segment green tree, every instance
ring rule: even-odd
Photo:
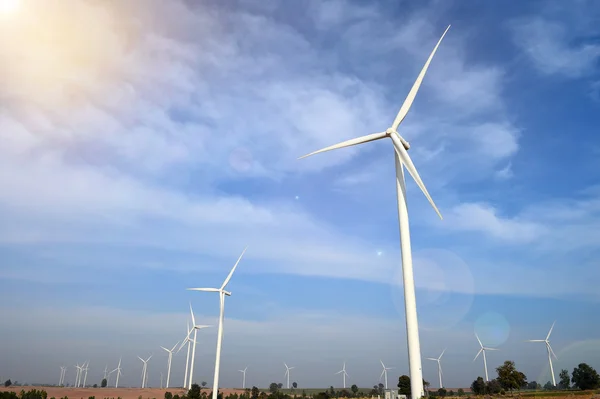
[[[600,376],[594,368],[590,366],[585,363],[580,363],[578,367],[573,370],[572,375],[572,380],[574,387],[584,390],[597,389],[600,385]]]
[[[278,383],[277,386],[278,384],[278,389],[282,389],[283,387],[283,383]]]
[[[271,392],[273,394],[277,392],[279,388],[278,384],[274,382],[272,382],[269,386],[269,392]]]
[[[501,392],[502,391],[502,387],[498,379],[494,379],[492,380],[491,380],[486,383],[486,387],[485,389],[487,394],[497,394]]]
[[[107,379],[105,378],[103,378],[101,382],[101,387],[104,388],[107,386]]]
[[[293,382],[292,385],[293,388],[296,389],[297,389],[298,384],[296,383],[298,382]]]
[[[351,391],[352,391],[355,397],[359,390],[359,389],[357,385],[355,384],[354,383],[351,387]]]
[[[464,396],[465,394],[464,389],[460,388],[457,391],[457,395],[460,396]]]
[[[200,399],[201,397],[201,390],[200,386],[196,383],[193,383],[191,386],[190,390],[188,391],[187,398],[190,399]]]
[[[12,383],[11,379],[7,379],[4,384],[5,387],[8,387],[12,385]]]
[[[559,387],[564,390],[569,389],[570,387],[570,378],[568,370],[564,369],[563,368],[560,372],[559,377]]]
[[[438,396],[443,397],[445,397],[447,393],[447,390],[443,388],[439,388],[437,392]]]
[[[513,389],[520,389],[526,384],[527,380],[526,376],[521,372],[517,370],[514,361],[506,360],[503,365],[496,368],[498,375],[498,381],[502,388],[510,390],[512,394]]]
[[[554,390],[556,387],[550,382],[552,381],[547,381],[547,382],[543,387],[544,390]]]
[[[166,393],[165,391],[164,398],[165,399],[173,399],[173,394],[171,392],[167,391]]]
[[[207,383],[206,381],[202,381],[201,384],[202,387],[206,387]]]
[[[406,375],[403,375],[399,377],[398,387],[399,389],[399,394],[406,395],[408,399],[409,396],[410,398],[411,392],[410,377]]]
[[[253,386],[251,390],[251,399],[258,399],[260,392],[258,388],[259,387]]]
[[[483,395],[485,392],[486,385],[482,377],[477,377],[477,379],[472,382],[471,387],[472,392],[476,395]]]
[[[455,394],[453,390],[451,390],[447,392],[447,396],[455,396]]]

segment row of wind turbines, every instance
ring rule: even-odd
[[[558,359],[551,347],[549,339],[555,325],[554,321],[545,339],[528,340],[524,342],[541,342],[545,343],[547,351],[551,377],[553,386],[556,386],[554,371],[552,361],[552,356],[556,359]],[[484,366],[485,380],[487,383],[489,380],[487,362],[486,351],[498,351],[498,348],[487,347],[483,345],[477,334],[475,334],[477,340],[479,344],[480,348],[473,360],[474,361],[482,354]],[[426,358],[427,360],[436,361],[438,365],[439,386],[443,389],[441,359],[447,349],[444,349],[438,358]]]

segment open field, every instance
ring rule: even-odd
[[[152,398],[163,399],[165,392],[170,391],[173,395],[177,394],[181,396],[188,391],[181,388],[170,388],[166,389],[154,388],[98,388],[83,388],[65,387],[43,386],[11,386],[6,388],[2,386],[1,391],[13,391],[18,393],[22,390],[28,391],[33,389],[43,390],[47,392],[49,398],[54,397],[58,399],[66,396],[70,399],[82,398],[86,399],[93,395],[97,399],[110,398],[137,399],[141,396],[144,399]],[[234,389],[222,388],[221,391],[226,395],[234,393],[243,393],[244,391],[240,389]],[[211,389],[204,389],[202,391],[211,392]]]

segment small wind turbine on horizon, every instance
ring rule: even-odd
[[[552,325],[546,338],[547,339],[539,340],[528,340],[525,342],[544,342],[546,346],[551,375],[552,381],[552,386],[556,386],[555,376],[554,373],[552,361],[552,356],[554,356],[556,360],[557,358],[550,345],[549,338],[553,330],[556,320]]]
[[[77,364],[75,365],[76,369],[76,375],[74,387],[79,387],[79,383],[81,371],[81,366],[80,368],[79,364]]]
[[[483,345],[477,334],[475,334],[475,335],[480,346],[480,349],[477,354],[473,360],[474,361],[476,360],[479,355],[479,354],[483,353],[483,358],[485,374],[486,382],[488,382],[489,381],[486,356],[486,351],[489,350],[495,351],[499,350],[497,348],[485,347]]]
[[[346,378],[348,375],[345,368],[345,363],[344,361],[342,370],[339,371],[334,374],[338,374],[342,373],[343,377],[343,387],[345,390],[346,386]]]
[[[182,342],[176,353],[178,353],[186,343],[188,347],[187,349],[186,364],[184,378],[184,382],[183,387],[187,387],[188,385],[187,380],[188,382],[188,370],[190,353],[191,345],[191,340],[189,337],[194,328],[190,329],[189,324],[189,320],[187,323],[187,333],[185,338]]]
[[[376,133],[345,141],[308,154],[299,158],[301,159],[318,153],[365,143],[385,138],[391,138],[394,148],[397,198],[402,264],[405,307],[409,364],[409,371],[411,383],[411,399],[418,399],[424,396],[420,346],[412,258],[405,182],[404,177],[404,167],[408,171],[440,218],[442,217],[419,175],[407,151],[410,147],[409,143],[397,132],[398,128],[407,115],[413,103],[431,61],[450,26],[448,26],[434,48],[417,78],[391,126],[384,132]]]
[[[381,382],[382,377],[385,377],[384,381],[385,383],[385,387],[386,391],[388,389],[388,385],[387,370],[390,370],[394,368],[392,367],[386,367],[382,361],[381,359],[380,362],[383,368],[383,370],[380,376],[380,379],[379,379]]]
[[[173,352],[175,349],[179,344],[179,342],[177,342],[170,350],[166,348],[161,346],[161,348],[167,352],[168,352],[168,368],[167,373],[166,384],[165,388],[169,388],[170,375],[172,359]],[[162,387],[162,378],[161,380],[161,389]]]
[[[243,373],[242,389],[246,389],[245,388],[246,375],[247,365],[246,368],[242,370],[237,370],[242,373]]]
[[[195,325],[195,319],[192,307],[190,302],[190,309],[192,321],[192,330],[190,330],[194,332],[194,339],[190,338],[188,333],[187,341],[193,344],[192,347],[192,354],[190,362],[191,363],[190,370],[189,378],[187,382],[188,384],[188,389],[190,389],[193,381],[193,376],[195,360],[195,354],[197,338],[197,331],[212,326],[208,325]]]
[[[220,288],[188,288],[188,290],[211,292],[219,292],[220,306],[219,323],[217,336],[216,357],[214,375],[214,379],[212,389],[212,399],[217,399],[219,385],[218,384],[219,380],[220,362],[223,333],[224,316],[225,296],[231,296],[231,292],[225,291],[225,289],[232,276],[248,247],[246,247],[236,262]]]
[[[284,366],[286,367],[286,371],[284,375],[284,377],[287,376],[287,389],[290,389],[290,370],[294,368],[295,368],[295,366],[291,367],[288,367],[286,363],[284,361]]]
[[[83,370],[85,371],[85,373],[83,383],[83,388],[87,387],[86,386],[87,376],[88,372],[89,360],[83,365],[85,366]]]
[[[60,367],[61,371],[59,381],[59,386],[65,385],[64,384],[64,379],[66,372],[66,370],[67,368],[63,366]]]
[[[427,358],[428,360],[432,360],[437,362],[438,364],[438,368],[439,380],[440,388],[443,388],[442,377],[441,359],[446,349],[444,349],[438,358]]]
[[[147,377],[147,364],[153,355],[150,355],[148,359],[145,360],[138,356],[138,358],[142,361],[143,365],[142,374],[142,381],[141,388],[145,388],[146,387]]]
[[[116,379],[115,388],[118,388],[119,377],[122,375],[120,365],[121,367],[121,359],[120,357],[117,368],[111,371],[111,373],[116,371],[117,372]]]

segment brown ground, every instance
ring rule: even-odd
[[[5,391],[14,391],[18,393],[22,390],[28,391],[32,389],[43,390],[47,392],[49,398],[54,397],[58,399],[66,396],[70,399],[87,399],[91,396],[95,396],[96,399],[111,398],[136,399],[140,396],[144,399],[163,399],[166,391],[170,391],[173,395],[177,394],[181,395],[187,392],[186,390],[179,388],[160,389],[160,388],[104,388],[83,388],[63,387],[41,386],[12,386],[7,388],[2,387],[0,390]],[[243,393],[242,389],[234,389],[222,388],[219,390],[227,396],[232,393]],[[204,388],[203,391],[212,392],[212,390]]]

